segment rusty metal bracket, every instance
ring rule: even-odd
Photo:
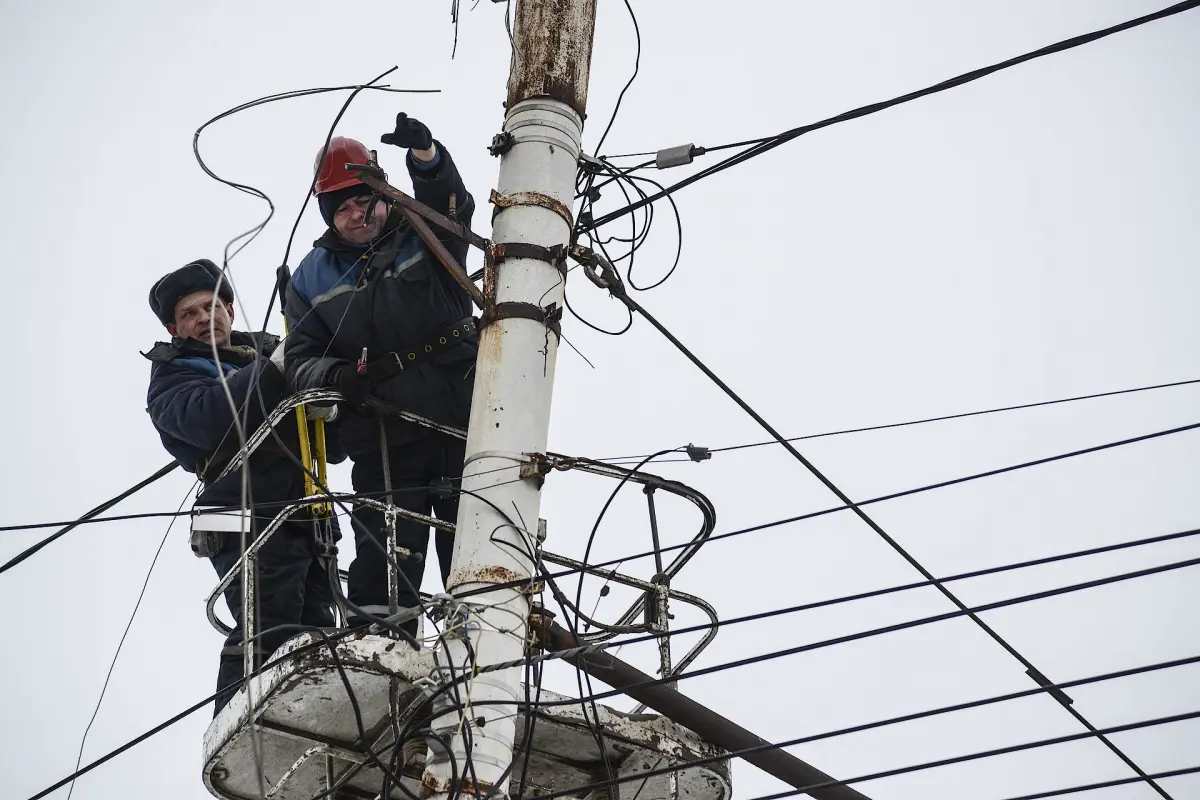
[[[473,303],[487,314],[489,306],[480,290],[471,280],[469,276],[424,220],[414,212],[405,207],[401,207],[401,212],[407,219],[420,238],[450,273],[453,278],[470,297]]]
[[[469,296],[475,305],[486,312],[489,306],[483,294],[470,277],[429,226],[425,218],[431,219],[453,235],[488,252],[490,242],[474,234],[466,226],[445,216],[399,191],[379,178],[375,169],[368,165],[347,165],[359,168],[358,173],[364,184],[396,202],[402,214],[428,248]]]
[[[506,302],[494,303],[484,310],[479,323],[480,330],[502,319],[517,318],[528,319],[540,322],[561,338],[561,319],[563,315],[563,308],[554,303],[544,308],[531,303],[519,302]]]
[[[548,247],[522,242],[492,243],[490,250],[492,260],[496,265],[510,258],[524,258],[544,261],[554,265],[565,279],[567,275],[567,269],[566,262],[568,250],[567,246],[563,244]]]
[[[540,490],[544,484],[545,478],[554,467],[553,461],[544,454],[535,452],[525,454],[529,459],[520,465],[519,478],[535,480]]]
[[[417,214],[458,238],[486,252],[492,244],[489,240],[475,233],[468,227],[459,221],[440,213],[392,186],[369,171],[360,171],[359,175],[365,184],[402,207]]]
[[[522,206],[536,206],[552,211],[563,219],[570,229],[574,227],[574,220],[571,210],[564,204],[552,197],[538,192],[528,191],[517,192],[510,195],[503,195],[493,189],[490,194],[489,201],[496,207],[493,213],[493,218],[504,209]]]

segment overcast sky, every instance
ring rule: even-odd
[[[639,299],[780,430],[797,435],[1200,377],[1197,313],[1200,192],[1200,12],[1190,12],[797,141],[679,193],[685,248],[675,277]],[[391,86],[442,89],[441,95],[360,94],[337,131],[375,144],[400,109],[426,122],[451,151],[480,204],[475,230],[488,234],[487,194],[499,165],[484,149],[500,126],[509,52],[501,5],[465,2],[455,60],[447,2],[9,2],[0,5],[0,176],[11,298],[0,331],[11,350],[0,416],[7,421],[2,524],[71,519],[168,462],[143,408],[149,365],[139,354],[165,335],[145,304],[150,283],[198,256],[220,261],[224,242],[262,219],[266,205],[206,178],[191,155],[191,135],[206,119],[247,100],[285,90],[363,82],[397,63]],[[1168,0],[865,0],[855,3],[633,0],[644,38],[640,72],[603,150],[616,154],[766,136],[1162,7]],[[69,773],[107,668],[166,524],[151,520],[82,527],[0,578],[9,634],[0,665],[0,796],[25,798]],[[870,513],[936,575],[1198,527],[1200,432],[1189,432],[878,505]],[[773,741],[1032,687],[1017,661],[961,619],[695,679],[680,688]],[[856,499],[1200,421],[1200,387],[1185,388],[802,443],[802,451]],[[640,319],[623,338],[605,337],[568,318],[563,330],[596,367],[562,348],[550,438],[554,451],[602,458],[694,442],[714,447],[761,440],[764,434]],[[1056,682],[1200,653],[1196,572],[1181,571],[987,614],[1001,634]],[[212,692],[221,637],[205,621],[202,603],[217,577],[191,554],[182,523],[169,535],[89,741],[85,764]],[[713,603],[725,618],[916,580],[919,576],[861,522],[844,513],[712,543],[675,582]],[[257,107],[213,126],[200,143],[211,169],[272,196],[277,218],[230,266],[251,327],[260,327],[275,272],[310,179],[312,161],[344,94]],[[842,778],[1081,730],[1052,699],[1040,697],[801,747],[797,754]],[[1102,745],[1091,740],[862,785],[875,800],[986,800],[1130,775]],[[779,448],[755,448],[656,469],[708,494],[722,532],[836,505],[834,498]],[[699,667],[949,610],[932,589],[723,629]],[[207,797],[199,776],[205,709],[80,780],[79,800]],[[1076,707],[1100,727],[1200,709],[1200,665],[1071,691]],[[1200,555],[1200,542],[1185,540],[955,585],[966,602],[979,603]],[[585,147],[592,149],[634,64],[634,36],[623,2],[602,0],[598,20]],[[543,491],[550,550],[577,557],[611,484],[599,478],[556,472]],[[1200,766],[1200,721],[1115,736],[1115,740],[1150,771]],[[649,549],[644,497],[636,489],[617,502],[592,554],[599,561]],[[638,262],[644,283],[670,266],[676,236],[665,204]],[[117,513],[175,510],[192,480],[177,472],[119,507]],[[573,274],[571,303],[599,324],[622,324],[620,306]],[[658,506],[667,542],[683,542],[699,523],[690,505],[663,499]],[[743,799],[779,789],[780,784],[739,761],[734,790]],[[310,205],[288,262],[295,267],[322,227]],[[0,556],[7,559],[50,531],[3,533]],[[1200,776],[1164,781],[1177,799],[1200,795]],[[1104,800],[1154,798],[1146,786],[1090,794]],[[654,649],[628,647],[620,655],[652,670]],[[399,181],[402,153],[383,147],[380,157]],[[547,685],[574,693],[572,673],[559,669]],[[598,606],[611,620],[623,609],[616,591]],[[653,568],[644,560],[623,568],[645,577]],[[334,487],[349,490],[349,471],[337,469]]]

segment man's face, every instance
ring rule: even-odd
[[[233,308],[215,295],[213,291],[204,290],[191,293],[179,300],[175,307],[173,323],[166,326],[172,336],[187,339],[193,339],[209,344],[216,343],[219,347],[228,344],[234,316]]]
[[[363,195],[346,199],[334,214],[334,227],[343,239],[352,245],[366,245],[380,235],[389,212],[387,205],[381,201],[377,201],[370,219],[366,217],[367,207],[370,203],[371,195]]]

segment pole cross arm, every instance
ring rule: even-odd
[[[797,789],[837,781],[828,775],[676,690],[655,683],[652,677],[607,653],[591,651],[563,658],[589,675],[627,693],[631,697],[727,751],[738,754],[748,762]],[[561,651],[577,648],[583,643],[569,631],[545,618],[535,619],[534,626],[542,645],[548,650]],[[848,786],[840,785],[812,789],[805,792],[817,800],[870,800],[867,796]]]

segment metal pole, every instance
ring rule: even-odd
[[[739,757],[795,788],[836,781],[830,776],[684,695],[663,685],[643,686],[654,678],[603,651],[566,657],[566,661],[616,689],[622,689],[631,697],[698,734],[704,739],[730,751],[740,751],[752,748],[763,748]],[[542,640],[546,650],[568,650],[582,644],[569,631],[554,623],[542,625]],[[846,785],[812,790],[809,794],[818,800],[870,800],[865,795]]]
[[[520,0],[516,5],[513,50],[502,139],[510,145],[502,155],[496,193],[492,240],[497,245],[522,244],[496,263],[486,297],[496,305],[488,309],[481,332],[452,567],[447,587],[452,594],[530,579],[540,506],[540,481],[536,476],[512,482],[528,453],[545,453],[558,337],[538,316],[542,309],[561,312],[565,281],[550,253],[536,250],[566,245],[569,241],[597,0]],[[443,747],[430,747],[422,780],[424,797],[441,800],[456,792],[482,797],[506,792],[517,721],[517,705],[522,698],[520,667],[474,675],[472,667],[521,659],[525,654],[530,601],[520,586],[478,593],[448,618],[447,648],[437,647],[439,678],[465,677],[458,690],[439,694],[431,727],[449,742],[453,763]],[[469,749],[461,728],[469,727]]]

